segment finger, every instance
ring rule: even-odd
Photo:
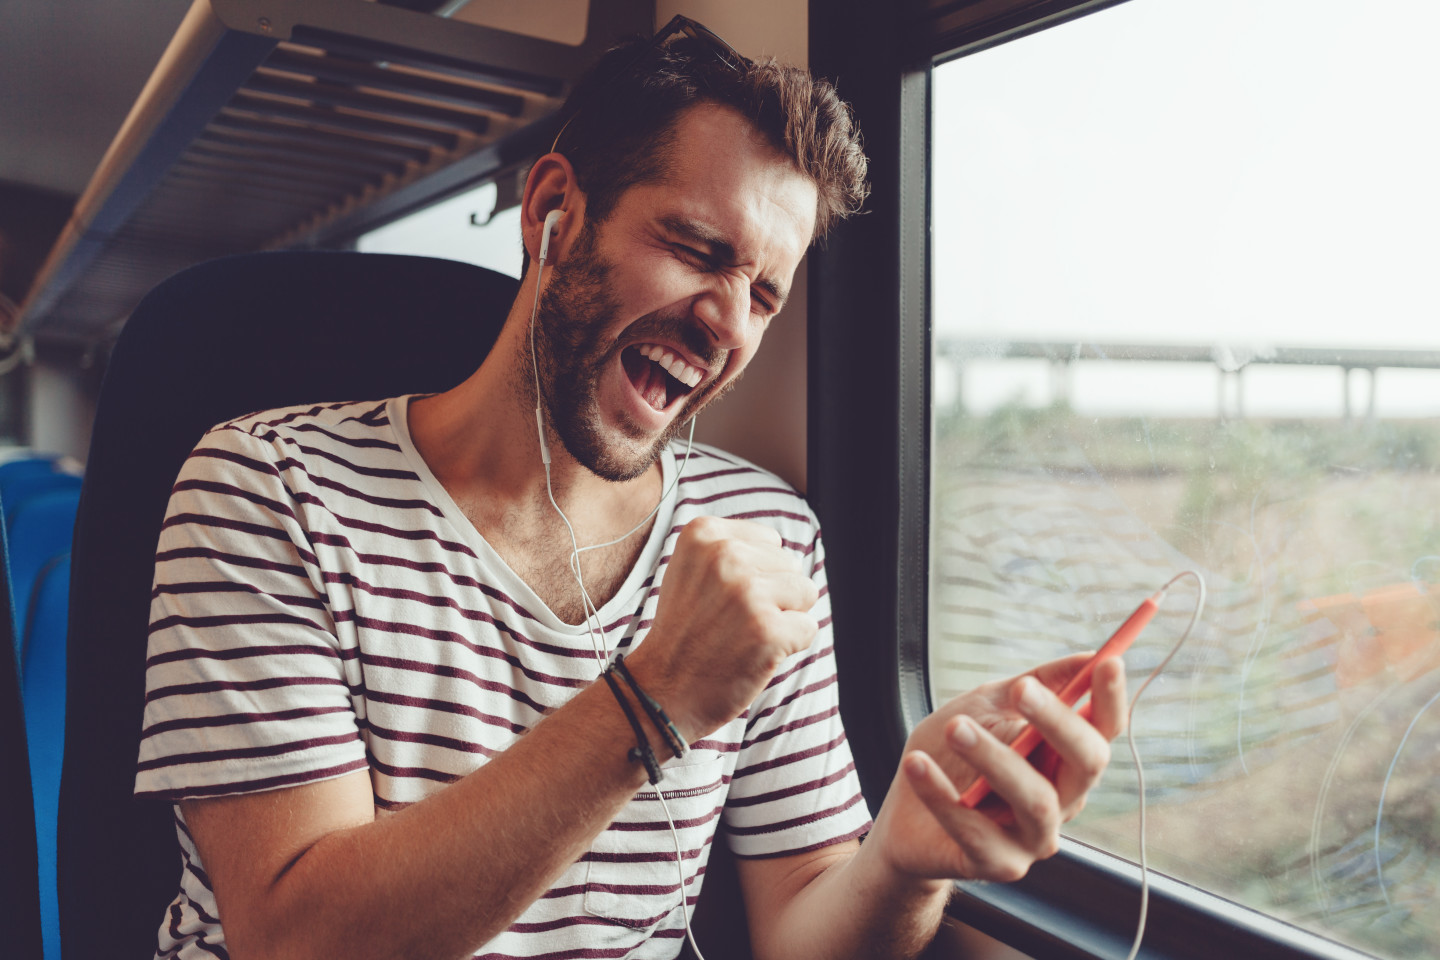
[[[737,551],[750,559],[752,569],[759,572],[774,573],[799,573],[804,570],[800,557],[793,551],[766,543],[762,544],[755,541],[731,541]]]
[[[753,521],[741,520],[725,520],[726,525],[734,531],[731,535],[735,538],[779,547],[783,545],[783,539],[776,529]]]
[[[902,768],[907,781],[926,808],[956,845],[955,854],[939,851],[941,858],[952,860],[946,871],[951,876],[1008,882],[1018,879],[1027,871],[1030,859],[1022,854],[1000,826],[985,816],[960,805],[958,791],[933,758],[921,751],[912,751],[902,759]]]
[[[772,634],[776,639],[787,657],[808,649],[819,632],[818,621],[807,613],[799,611],[778,611],[774,618],[774,629]]]
[[[1109,741],[1088,721],[1078,714],[1032,678],[1023,678],[1012,687],[1015,708],[1031,722],[1049,747],[1060,759],[1055,784],[1060,810],[1067,819],[1080,811],[1084,796],[1099,780],[1110,759]]]
[[[1081,652],[1042,664],[1027,674],[1035,677],[1046,687],[1052,690],[1060,690],[1093,656],[1093,652]]]
[[[1061,821],[1059,804],[1055,788],[1023,757],[985,731],[968,716],[955,718],[947,727],[947,739],[952,749],[987,779],[995,795],[1007,803],[1014,818],[1014,826],[1020,845],[1036,858],[1049,857],[1058,849],[1058,832]]]
[[[755,583],[756,598],[772,604],[782,610],[793,611],[807,611],[814,607],[819,598],[819,588],[809,578],[799,574],[787,572],[772,574]]]
[[[817,588],[804,586],[810,581],[779,551],[733,540],[707,546],[706,550],[710,555],[705,561],[685,568],[683,575],[671,571],[666,579],[667,586],[674,576],[687,584],[698,600],[702,598],[724,604],[743,604],[758,612],[772,606],[791,608],[813,605]]]
[[[779,533],[771,527],[751,521],[729,519],[718,517],[707,516],[696,518],[687,523],[685,528],[692,536],[707,540],[737,540],[780,547],[783,541]]]
[[[803,572],[803,565],[794,552],[772,544],[733,538],[727,538],[715,541],[707,545],[715,574],[730,579],[739,579],[756,574],[791,574]]]
[[[1104,739],[1112,740],[1125,729],[1127,709],[1125,675],[1123,661],[1117,656],[1098,665],[1093,676],[1090,721]]]

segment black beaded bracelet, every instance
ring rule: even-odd
[[[611,671],[607,669],[601,674],[623,711],[636,737],[637,744],[628,751],[629,760],[641,762],[645,767],[649,781],[653,785],[658,784],[663,776],[660,766],[646,735],[643,727]]]
[[[678,730],[660,705],[643,690],[635,680],[624,663],[623,656],[617,653],[614,658],[612,666],[621,676],[632,690],[653,723],[665,739],[675,757],[683,757],[688,751],[688,747]]]

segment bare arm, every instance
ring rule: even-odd
[[[1033,672],[1039,683],[1023,678],[990,684],[952,700],[916,727],[873,829],[863,845],[850,843],[792,857],[740,861],[739,869],[757,960],[825,960],[917,957],[936,935],[954,879],[1016,880],[1035,862],[1057,851],[1060,825],[1077,814],[1109,760],[1108,740],[1120,731],[1124,706],[1123,672],[1118,659],[1096,667],[1093,728],[1052,694],[1086,658],[1079,655],[1045,665]],[[1053,784],[1006,745],[1026,718],[1035,724],[1062,760]],[[1001,801],[971,811],[959,804],[960,792],[979,775],[987,776]]]
[[[581,855],[645,780],[644,770],[625,756],[634,736],[609,691],[601,683],[585,690],[486,765],[453,785],[393,815],[376,820],[369,777],[364,771],[296,788],[183,803],[183,811],[212,882],[233,957],[468,957],[511,922]]]
[[[898,883],[866,860],[874,854],[858,841],[849,841],[817,852],[770,859],[740,860],[737,865],[744,893],[754,956],[759,960],[770,958],[884,958],[917,956],[932,939],[939,924],[951,885],[949,881]]]

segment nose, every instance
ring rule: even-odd
[[[730,350],[743,346],[747,335],[750,312],[750,297],[749,284],[743,279],[727,279],[717,283],[698,298],[694,306],[695,315],[706,327],[714,344],[720,348]]]

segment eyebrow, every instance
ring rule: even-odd
[[[695,218],[672,214],[661,217],[659,223],[667,230],[697,244],[708,247],[713,257],[727,265],[736,265],[738,258],[734,246],[712,225]],[[751,284],[764,292],[772,299],[774,312],[778,313],[783,307],[788,298],[788,292],[773,280],[767,277],[759,277]]]

